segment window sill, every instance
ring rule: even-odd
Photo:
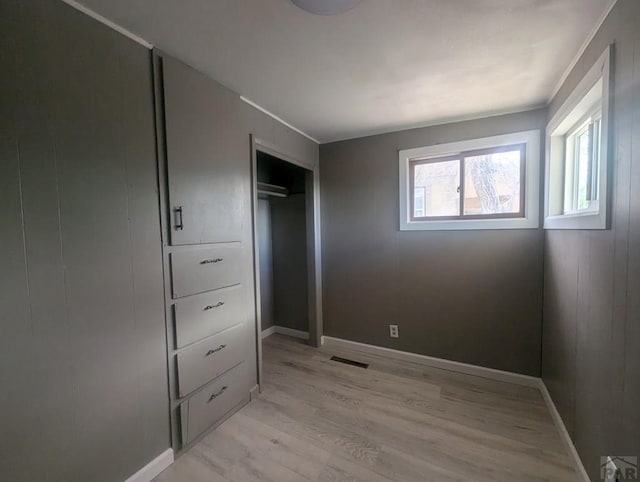
[[[589,211],[591,212],[565,214],[561,215],[549,216],[545,218],[544,229],[551,230],[559,230],[563,229],[568,230],[604,230],[608,229],[606,217],[604,214],[598,211]]]
[[[400,227],[400,231],[439,230],[443,231],[448,230],[499,230],[522,229],[535,229],[539,227],[537,216],[536,219],[527,218],[487,219],[462,220],[432,221],[417,221],[401,223]]]

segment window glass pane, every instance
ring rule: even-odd
[[[458,216],[460,212],[460,196],[459,192],[460,180],[460,161],[453,160],[420,164],[416,164],[414,172],[414,217],[429,217]],[[422,199],[421,204],[415,201]]]
[[[576,137],[576,165],[577,201],[577,209],[579,210],[589,208],[588,193],[588,187],[590,164],[590,132],[588,129]]]
[[[592,187],[591,192],[591,200],[596,202],[599,198],[600,178],[600,159],[601,137],[601,119],[596,119],[593,131],[594,132],[593,149],[591,168],[591,183]]]
[[[465,157],[465,188],[464,215],[486,215],[506,213],[519,213],[521,209],[521,150],[491,153],[484,155]]]

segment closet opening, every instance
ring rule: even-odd
[[[313,346],[319,346],[320,342],[318,279],[316,258],[317,254],[316,211],[316,172],[314,166],[288,157],[254,139],[253,162],[254,238],[257,336],[258,354],[258,379],[262,381],[262,339],[276,333],[296,337]]]

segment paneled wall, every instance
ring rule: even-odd
[[[3,0],[0,4],[0,217],[2,225],[0,232],[0,386],[0,479],[10,481],[122,481],[170,446],[169,433],[163,283],[157,189],[152,84],[149,51],[56,0],[29,2]]]
[[[549,111],[550,118],[608,45],[614,43],[613,69],[614,80],[612,156],[613,164],[612,228],[605,231],[545,231],[545,245],[543,367],[542,374],[591,478],[599,481],[600,456],[609,455],[640,455],[640,255],[640,3],[636,0],[619,0],[553,101]]]
[[[541,229],[481,231],[399,231],[398,150],[535,129],[544,129],[546,110],[528,112],[399,132],[334,143],[321,146],[321,175],[323,258],[324,334],[370,344],[532,375],[540,375],[543,236]],[[389,338],[389,324],[399,324],[399,339]]]

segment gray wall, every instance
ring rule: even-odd
[[[305,193],[293,194],[286,198],[275,198],[271,200],[271,209],[273,252],[273,276],[274,316],[275,324],[305,332],[309,331],[308,309],[307,274],[306,212],[305,199]]]
[[[271,212],[270,201],[267,199],[259,199],[257,211],[257,226],[259,250],[260,287],[261,307],[261,327],[263,331],[274,324],[273,293],[273,264],[272,245]]]
[[[636,0],[619,0],[552,103],[549,115],[553,114],[609,44],[615,43],[614,59],[613,174],[612,229],[605,231],[547,231],[545,238],[545,276],[543,346],[543,377],[592,479],[599,480],[598,466],[602,455],[640,455],[640,269],[640,113],[640,3]]]
[[[169,447],[165,330],[151,74],[149,51],[58,1],[0,1],[0,213],[0,324],[2,331],[0,338],[0,479],[15,481],[122,481]]]
[[[321,146],[321,175],[323,262],[323,294],[324,334],[366,343],[531,375],[540,375],[543,237],[542,230],[456,231],[433,231],[399,232],[398,150],[533,129],[542,129],[546,121],[545,109],[529,112],[392,133],[330,144]],[[400,336],[398,340],[389,338],[388,324],[398,324]]]

